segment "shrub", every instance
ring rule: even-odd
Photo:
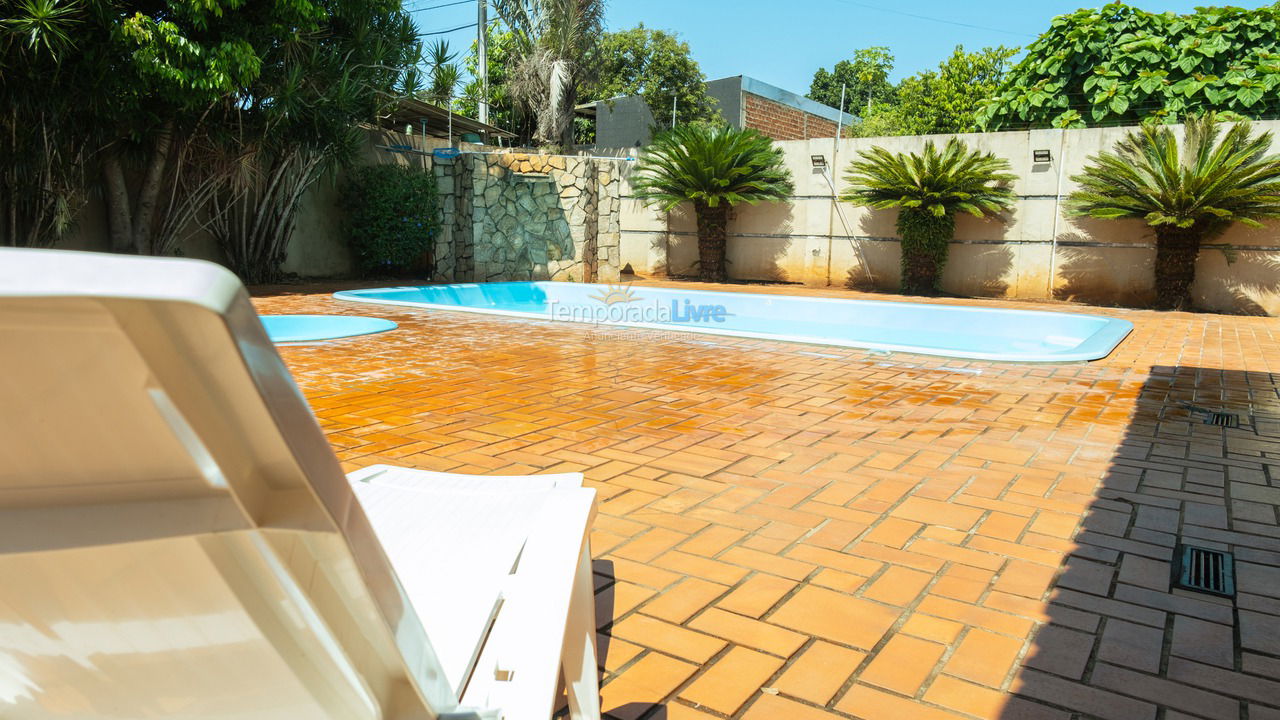
[[[902,240],[902,290],[911,294],[937,292],[948,251],[948,243],[953,239],[956,213],[964,212],[979,218],[998,216],[1013,204],[1014,196],[1010,186],[1015,179],[1007,161],[992,154],[971,150],[960,140],[952,138],[940,152],[933,140],[926,142],[923,153],[892,153],[880,147],[873,147],[850,165],[846,179],[851,185],[840,197],[844,201],[875,209],[899,208],[897,227]]]
[[[675,127],[656,136],[639,159],[632,182],[636,197],[646,204],[668,212],[684,202],[692,201],[697,221],[700,280],[722,283],[727,278],[725,264],[729,208],[735,205],[785,200],[794,190],[790,173],[784,164],[782,151],[766,136],[753,129],[738,129],[695,123]]]
[[[1191,290],[1201,243],[1220,234],[1234,223],[1260,229],[1262,220],[1280,218],[1280,155],[1271,154],[1272,133],[1253,134],[1249,122],[1219,123],[1213,113],[1187,117],[1181,145],[1172,129],[1148,122],[1117,143],[1113,150],[1091,157],[1082,174],[1072,177],[1081,187],[1068,198],[1067,209],[1072,215],[1106,219],[1139,218],[1153,229],[1156,244],[1155,281],[1157,307],[1164,309],[1186,309],[1192,306]]]
[[[435,177],[429,171],[392,165],[361,167],[350,175],[343,192],[342,204],[347,214],[347,232],[349,245],[360,269],[365,273],[382,274],[401,274],[413,271],[431,271],[428,256],[433,239],[440,229],[440,205]]]

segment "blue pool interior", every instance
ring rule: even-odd
[[[566,320],[707,333],[986,360],[1028,362],[1068,362],[1094,360],[1107,356],[1133,328],[1129,321],[1092,315],[912,302],[893,302],[741,292],[720,292],[654,287],[628,287],[552,282],[509,282],[352,290],[334,294],[344,300],[485,313],[550,320]]]
[[[396,329],[397,324],[391,321],[379,318],[336,315],[269,315],[260,317],[269,337],[273,343],[285,343],[312,342],[378,333]]]

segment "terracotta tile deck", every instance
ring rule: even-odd
[[[261,311],[373,314],[402,324],[394,334],[281,349],[348,468],[384,462],[445,471],[488,473],[583,472],[601,500],[594,533],[605,710],[617,720],[795,719],[932,720],[957,719],[1278,720],[1280,709],[1280,320],[1051,306],[1061,311],[1124,315],[1138,327],[1111,357],[1098,363],[1048,366],[998,364],[695,335],[501,319],[337,302],[322,293],[258,298]],[[1236,552],[1239,592],[1236,603],[1169,591],[1170,557],[1178,539]],[[1186,404],[1240,413],[1240,428],[1205,426]],[[735,287],[752,291],[857,296],[846,291]]]

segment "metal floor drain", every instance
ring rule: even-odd
[[[1177,588],[1229,598],[1235,596],[1234,563],[1233,556],[1227,552],[1191,546],[1179,545],[1175,552],[1175,561],[1173,571],[1173,586]]]
[[[1203,424],[1229,428],[1238,428],[1240,423],[1240,417],[1238,414],[1221,411],[1216,411],[1194,405],[1182,401],[1181,405],[1185,408],[1194,416],[1199,416]]]
[[[1239,427],[1239,416],[1233,413],[1219,412],[1211,412],[1203,418],[1204,424],[1212,425],[1221,427],[1234,428]]]

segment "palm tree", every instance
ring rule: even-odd
[[[1154,230],[1156,245],[1155,282],[1157,308],[1184,309],[1191,305],[1190,290],[1201,243],[1220,234],[1235,222],[1261,228],[1260,220],[1280,217],[1280,156],[1269,154],[1273,136],[1269,131],[1253,137],[1248,121],[1236,122],[1223,135],[1221,126],[1213,114],[1187,117],[1181,150],[1171,128],[1149,123],[1117,143],[1113,152],[1093,156],[1082,174],[1072,178],[1081,187],[1068,198],[1067,209],[1073,215],[1107,219],[1140,218]]]
[[[638,162],[632,182],[635,195],[647,204],[669,211],[686,201],[692,201],[697,218],[700,278],[705,281],[725,281],[725,251],[729,207],[742,203],[783,200],[794,192],[791,177],[783,162],[783,153],[768,137],[755,130],[691,124],[669,129],[655,137]]]
[[[456,62],[457,54],[451,51],[449,43],[443,40],[437,40],[428,47],[424,57],[428,66],[427,76],[430,84],[423,92],[423,99],[428,103],[451,110],[455,92],[461,81],[461,70]]]
[[[573,145],[573,116],[578,90],[595,74],[594,56],[604,29],[604,0],[495,0],[494,8],[513,34],[516,63],[509,71],[508,90],[537,119],[534,141],[541,145],[558,144],[565,147]]]
[[[949,242],[954,238],[955,214],[964,212],[979,218],[998,215],[1013,204],[1014,194],[1008,185],[1016,179],[1007,161],[992,154],[971,150],[960,140],[952,138],[940,152],[933,141],[926,142],[923,154],[890,152],[875,146],[851,164],[846,179],[851,185],[841,196],[841,200],[857,205],[880,209],[899,208],[897,227],[901,239],[902,291],[912,294],[938,291],[942,269],[946,264]]]

